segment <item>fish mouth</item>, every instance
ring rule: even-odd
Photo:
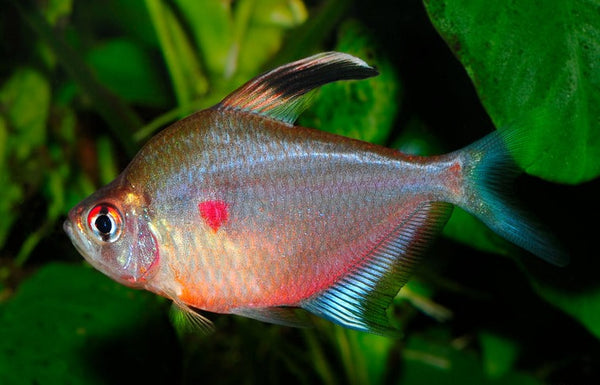
[[[78,235],[73,223],[70,219],[66,219],[63,224],[63,229],[71,241],[71,242],[78,252],[88,261],[90,260],[88,253],[83,246],[84,240]]]

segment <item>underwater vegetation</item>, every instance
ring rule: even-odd
[[[600,210],[600,5],[582,0],[561,3],[434,0],[375,3],[346,0],[240,0],[12,1],[2,4],[0,24],[0,184],[0,384],[239,383],[409,384],[438,383],[489,384],[586,384],[600,381],[600,262],[592,246]],[[528,131],[528,142],[513,154],[526,173],[516,180],[514,196],[563,243],[572,260],[565,268],[550,266],[503,240],[465,212],[456,208],[443,232],[395,300],[389,315],[391,324],[402,332],[402,338],[388,338],[345,329],[315,318],[313,329],[283,327],[229,315],[206,314],[217,327],[212,335],[192,333],[169,320],[169,301],[147,292],[128,289],[86,265],[61,228],[69,208],[115,178],[147,140],[170,123],[216,103],[247,80],[266,69],[326,50],[346,51],[377,67],[381,75],[358,82],[335,83],[322,87],[297,123],[426,156],[457,150],[496,129],[512,126]]]

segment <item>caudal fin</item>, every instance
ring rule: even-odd
[[[565,266],[569,260],[568,256],[544,227],[516,205],[515,198],[508,193],[514,179],[521,171],[510,154],[516,149],[526,144],[526,139],[519,130],[509,128],[502,131],[496,131],[474,143],[461,151],[465,161],[465,195],[462,207],[477,217],[494,231],[506,239],[552,264],[559,266]]]

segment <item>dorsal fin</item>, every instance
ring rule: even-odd
[[[339,80],[362,79],[374,76],[378,74],[377,70],[370,66],[362,60],[348,54],[336,52],[326,52],[278,67],[251,80],[226,97],[216,108],[221,110],[226,109],[242,110],[270,117],[290,124],[294,122],[307,105],[307,93],[325,84]]]

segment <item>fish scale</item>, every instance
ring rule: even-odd
[[[527,140],[514,130],[498,131],[463,149],[444,155],[429,157],[410,156],[391,149],[303,127],[292,126],[314,88],[332,81],[376,76],[377,71],[358,58],[330,51],[276,68],[246,83],[216,106],[194,114],[164,129],[148,142],[115,180],[72,208],[63,227],[78,250],[94,267],[121,283],[167,297],[190,318],[206,330],[211,323],[193,309],[236,314],[264,321],[296,326],[304,324],[294,309],[300,308],[348,328],[395,336],[384,312],[406,281],[430,242],[444,225],[454,204],[473,214],[502,236],[555,265],[565,265],[567,257],[542,228],[522,214],[501,189],[516,173],[509,153]]]

